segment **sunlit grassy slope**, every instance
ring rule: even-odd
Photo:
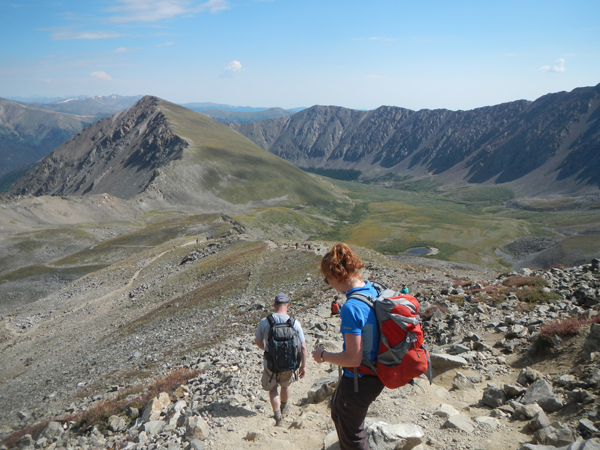
[[[220,123],[188,109],[161,100],[160,107],[169,120],[176,134],[187,140],[190,146],[181,163],[187,167],[200,167],[199,188],[212,193],[233,204],[243,204],[249,202],[287,197],[283,204],[290,206],[309,205],[330,208],[334,203],[333,197],[320,181],[310,176],[286,161],[262,149],[240,134]]]

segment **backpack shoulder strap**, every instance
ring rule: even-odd
[[[355,293],[348,297],[348,301],[350,299],[356,299],[361,301],[368,305],[369,307],[374,308],[373,300],[373,297],[369,296],[359,293]]]
[[[275,324],[275,321],[272,314],[268,316],[267,315],[267,319],[269,323],[271,329]]]
[[[293,328],[295,324],[295,319],[291,317],[287,320],[287,323]]]

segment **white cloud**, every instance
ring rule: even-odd
[[[242,71],[243,69],[242,65],[239,61],[235,60],[231,62],[225,67],[225,70],[230,72],[237,73]]]
[[[155,45],[155,47],[162,47],[175,45],[175,43],[173,42],[168,42],[164,43]]]
[[[89,75],[93,78],[102,80],[107,81],[111,81],[112,79],[112,77],[103,71],[95,71],[97,72],[93,72]]]
[[[77,40],[82,39],[87,40],[110,39],[122,37],[120,33],[113,31],[84,31],[76,32],[68,30],[57,30],[52,32],[51,37],[54,40]]]
[[[241,72],[245,70],[240,62],[236,60],[234,60],[228,64],[224,69],[223,73],[218,77],[222,78],[228,78],[232,77]]]
[[[561,59],[556,60],[554,64],[551,66],[547,65],[539,68],[538,71],[543,72],[554,72],[558,73],[565,72],[566,70],[565,64],[565,60],[561,58]]]
[[[130,48],[120,47],[114,50],[115,53],[124,53],[133,52],[137,50]]]
[[[180,16],[189,16],[206,11],[213,13],[224,10],[229,9],[228,0],[209,0],[203,3],[197,4],[192,3],[188,0],[117,0],[121,5],[110,8],[107,11],[120,14],[111,18],[112,22],[155,22],[165,19],[169,19]]]

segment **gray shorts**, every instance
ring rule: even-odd
[[[282,387],[288,387],[294,380],[294,372],[292,371],[284,372],[275,374],[265,367],[264,368],[262,378],[262,388],[266,391],[270,391],[277,387],[278,385]]]

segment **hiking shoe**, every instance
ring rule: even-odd
[[[287,403],[281,407],[281,413],[282,417],[287,417],[289,413],[290,409],[289,404]]]
[[[281,413],[279,410],[275,412],[273,417],[275,420],[275,425],[276,427],[280,427],[283,426],[283,418]]]

